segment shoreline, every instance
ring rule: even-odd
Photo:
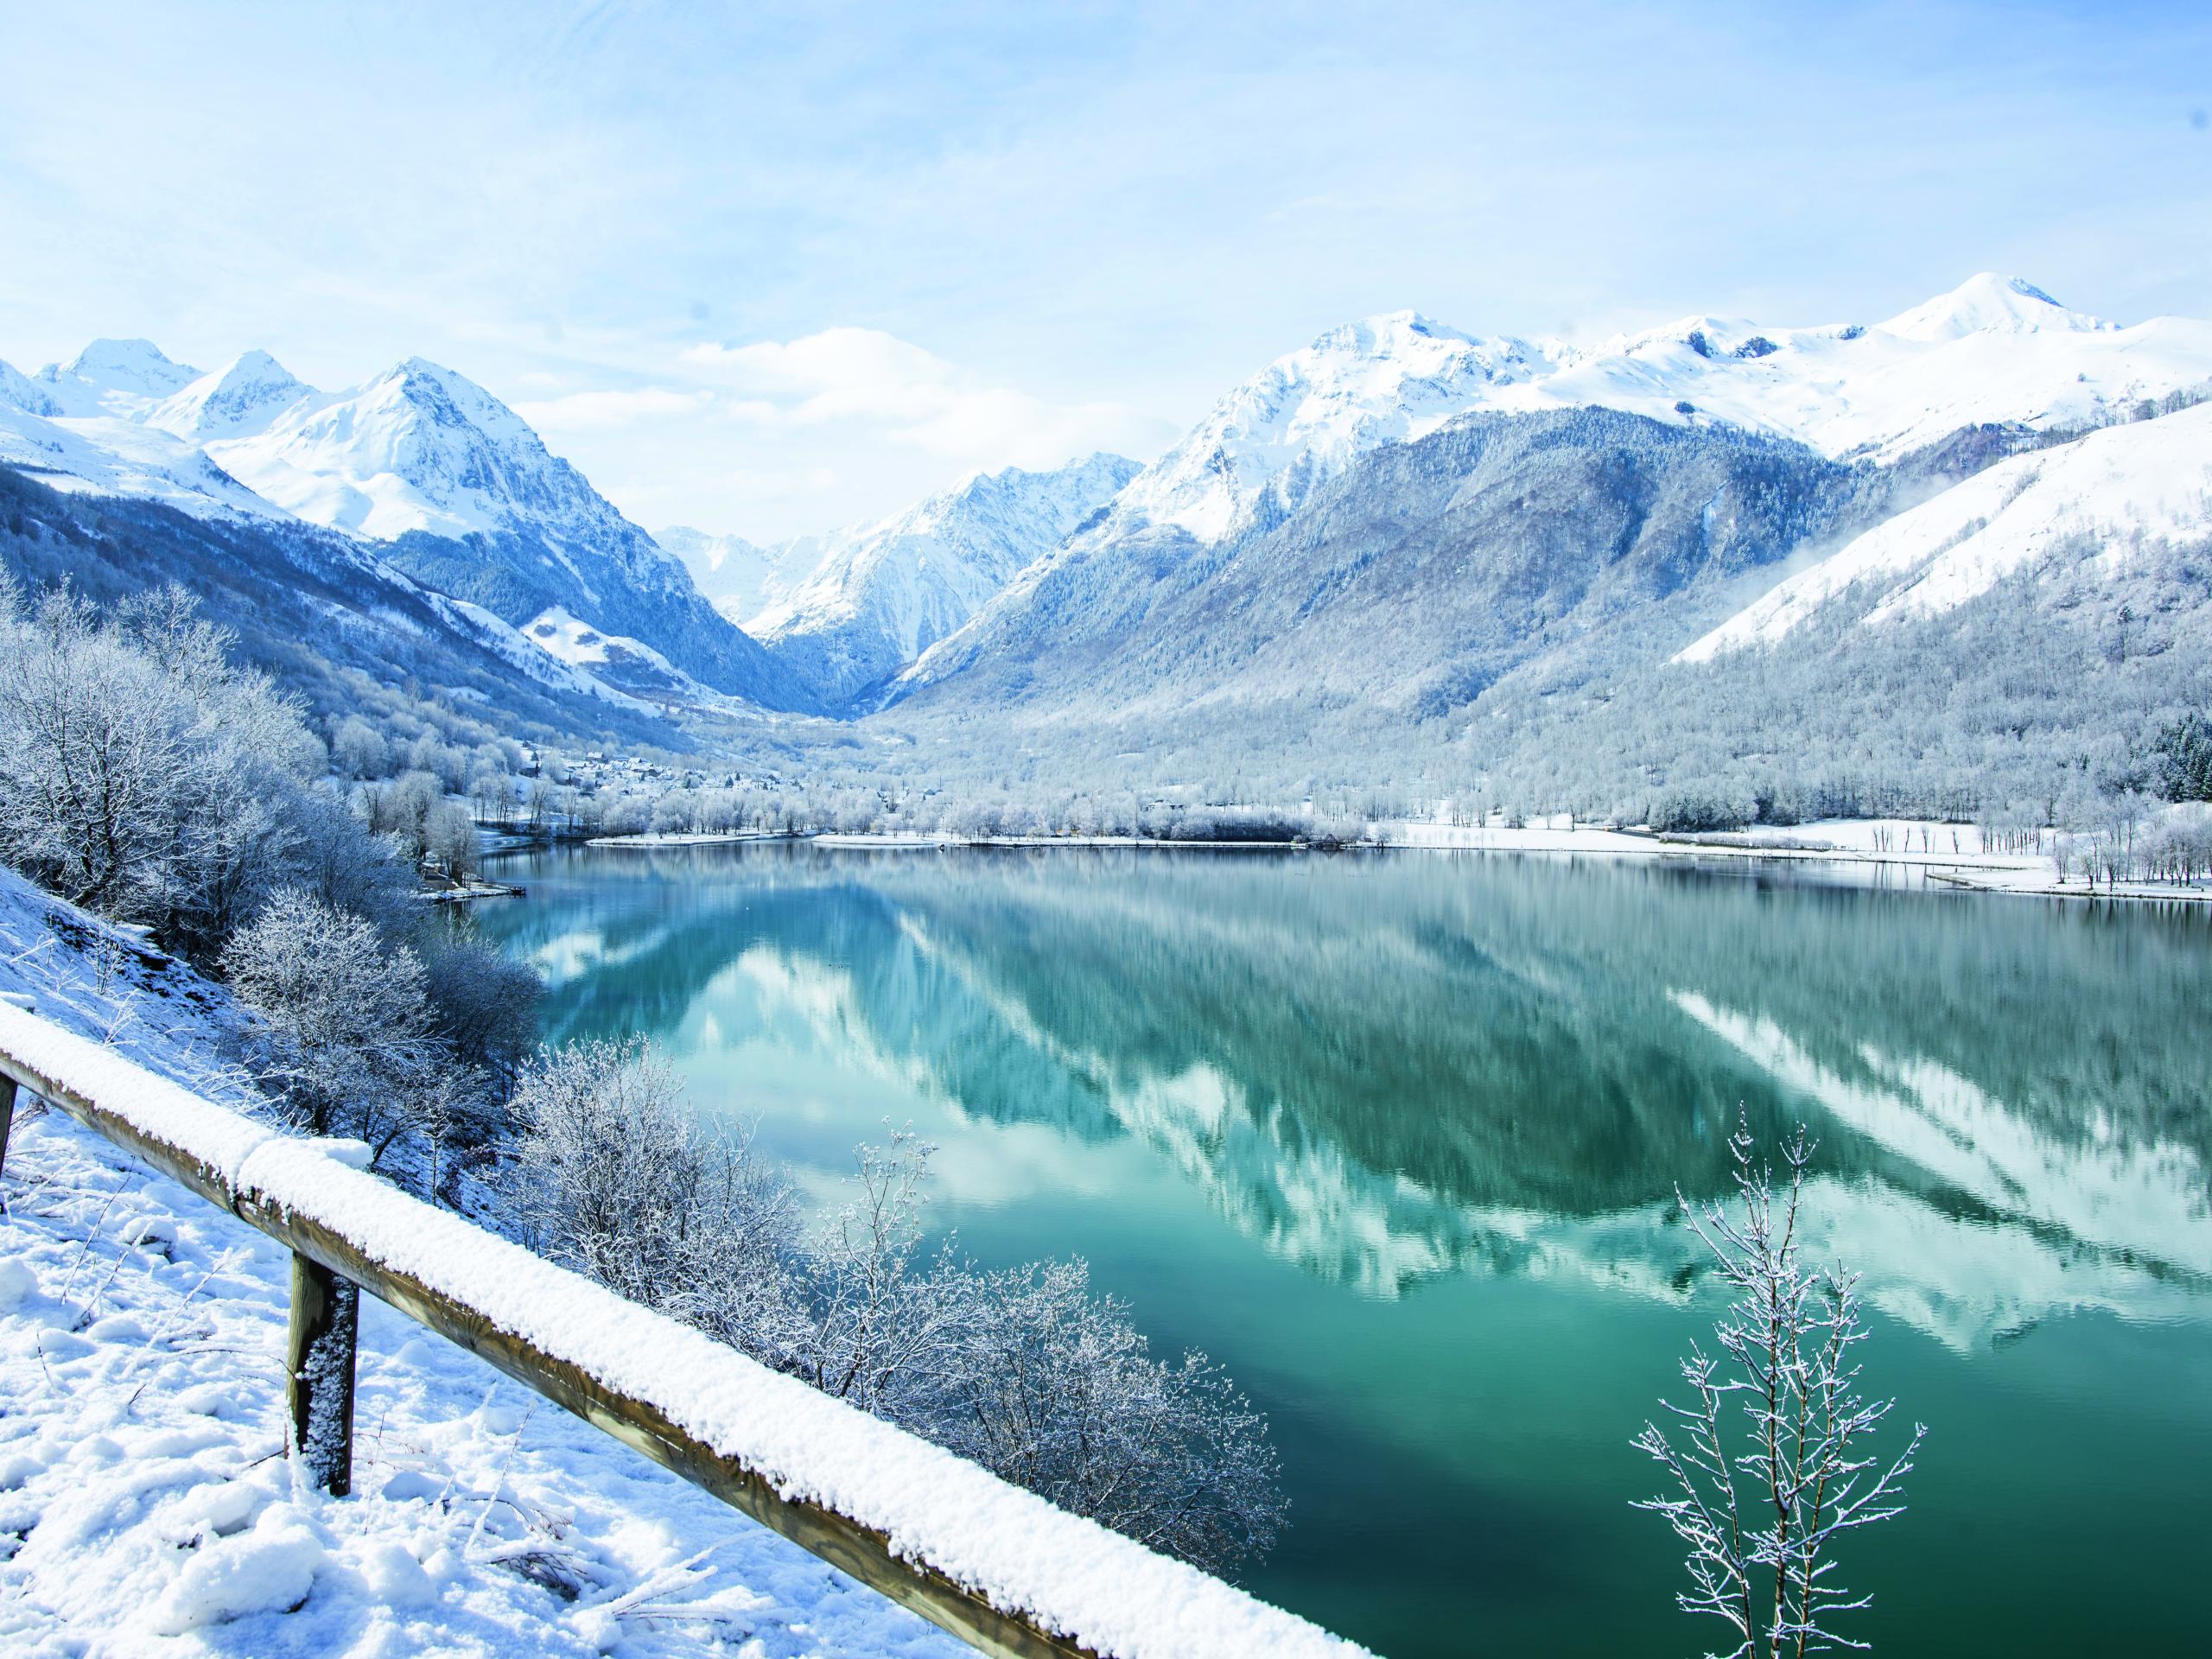
[[[594,837],[585,846],[650,850],[764,842],[805,841],[826,848],[896,852],[988,849],[1134,849],[1201,853],[1379,851],[1529,854],[1816,865],[1857,871],[1895,870],[1920,876],[1923,886],[1948,892],[2015,897],[2212,905],[2212,886],[2171,887],[2137,881],[2107,888],[2086,880],[2057,881],[2050,855],[1905,846],[1912,836],[1975,835],[1971,826],[1872,820],[1836,821],[1775,832],[1764,841],[1757,830],[1678,836],[1599,827],[1490,828],[1395,821],[1370,827],[1382,831],[1357,842],[1325,845],[1292,841],[1203,841],[1121,836],[976,836],[891,831],[776,834],[755,832]],[[1863,837],[1869,844],[1821,843],[1822,830]],[[1898,838],[1897,846],[1871,845],[1874,834],[1885,830]]]

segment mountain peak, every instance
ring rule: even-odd
[[[313,392],[266,352],[257,349],[246,351],[223,367],[199,377],[147,412],[144,423],[186,437],[214,439],[235,436],[263,428],[272,415]]]
[[[2112,329],[2114,325],[2067,308],[2047,292],[2020,277],[1987,271],[1974,275],[1952,290],[1925,302],[1878,326],[1884,333],[1926,343],[1957,339],[1977,334],[2019,334],[2035,332],[2094,332]]]
[[[156,401],[167,397],[198,377],[200,371],[172,360],[145,339],[100,339],[92,341],[67,365],[48,365],[36,378],[61,414],[74,416],[116,416],[137,420]]]
[[[102,389],[149,393],[172,391],[198,377],[199,371],[170,359],[148,340],[101,338],[91,341],[67,366],[45,370],[41,378],[51,380],[67,375]]]

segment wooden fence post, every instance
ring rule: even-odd
[[[289,1315],[287,1337],[288,1398],[291,1423],[289,1450],[301,1458],[310,1482],[336,1497],[350,1494],[354,1406],[355,1359],[359,1291],[356,1285],[296,1252],[291,1259]]]
[[[13,1078],[0,1075],[0,1170],[3,1172],[17,1094],[17,1085]]]

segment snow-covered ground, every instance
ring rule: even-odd
[[[54,1114],[17,1125],[0,1192],[0,1649],[26,1656],[522,1655],[957,1656],[960,1645],[378,1303],[363,1302],[354,1497],[339,1502],[296,1485],[283,1452],[287,1253]]]
[[[0,1189],[0,1651],[29,1656],[524,1655],[893,1656],[949,1659],[965,1648],[378,1303],[363,1301],[354,1498],[336,1502],[295,1487],[283,1452],[287,1255],[280,1247],[60,1116],[18,1112]],[[201,1092],[245,1104],[251,1094],[222,1061],[237,1014],[221,993],[124,931],[105,926],[0,871],[0,994]]]

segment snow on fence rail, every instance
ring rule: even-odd
[[[1355,1659],[1365,1650],[1185,1564],[1167,1559],[586,1280],[354,1167],[340,1146],[299,1138],[200,1098],[105,1048],[21,1009],[0,1002],[0,1160],[18,1084],[199,1195],[285,1244],[294,1254],[290,1376],[296,1443],[323,1483],[344,1491],[351,1449],[353,1286],[358,1286],[984,1653],[1016,1659],[1084,1656],[1091,1659]]]

